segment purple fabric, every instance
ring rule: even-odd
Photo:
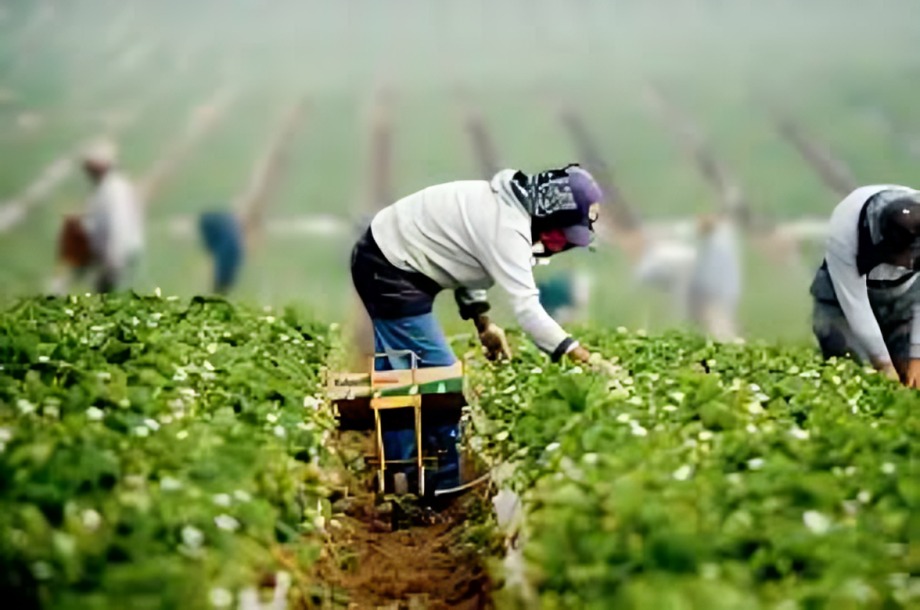
[[[582,216],[581,221],[577,224],[563,229],[568,242],[576,246],[586,247],[592,243],[593,233],[592,222],[589,215],[591,205],[602,202],[603,196],[602,191],[593,177],[588,171],[580,167],[571,167],[567,170],[569,175],[569,182],[574,199]]]

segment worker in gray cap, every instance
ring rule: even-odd
[[[896,185],[874,185],[857,188],[838,205],[831,216],[825,258],[811,286],[814,303],[813,330],[825,357],[851,356],[870,363],[878,370],[912,388],[920,388],[920,286],[917,273],[920,269],[920,193],[912,188]]]

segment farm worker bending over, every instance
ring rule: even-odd
[[[213,291],[218,294],[226,294],[234,286],[244,256],[244,236],[241,224],[233,212],[212,211],[203,213],[199,219],[199,228],[205,247],[213,259],[214,276]]]
[[[861,360],[868,360],[877,369],[893,379],[901,379],[909,387],[920,388],[920,286],[916,274],[920,267],[920,193],[908,187],[895,185],[877,185],[857,188],[835,208],[830,220],[825,259],[811,286],[814,303],[813,330],[825,357],[852,355]]]
[[[591,354],[554,321],[541,305],[532,269],[535,256],[550,256],[574,247],[590,245],[603,194],[590,174],[576,165],[529,175],[510,169],[500,171],[490,180],[458,181],[432,186],[403,198],[374,215],[370,226],[353,249],[351,268],[354,285],[372,321],[376,352],[413,351],[419,358],[419,366],[450,366],[457,360],[431,311],[436,294],[445,289],[453,289],[461,317],[473,321],[489,359],[511,357],[504,331],[490,320],[485,290],[497,283],[508,295],[521,328],[555,361],[565,356],[577,362],[587,362]],[[385,435],[385,451],[400,454],[397,459],[410,459],[413,454],[412,428]],[[394,354],[379,363],[381,369],[408,368],[408,359]],[[444,428],[442,442],[455,450],[458,427],[454,423]]]
[[[98,269],[96,292],[103,293],[126,287],[139,261],[144,245],[142,206],[134,187],[128,179],[115,168],[116,152],[114,144],[107,141],[99,141],[92,145],[83,156],[83,169],[95,188],[89,198],[84,219],[84,227],[89,238],[94,264]]]
[[[737,338],[737,311],[741,294],[741,275],[740,256],[737,232],[733,222],[727,218],[704,216],[699,219],[697,252],[688,288],[688,312],[692,320],[705,332],[718,341],[728,341]]]

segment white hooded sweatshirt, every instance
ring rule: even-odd
[[[124,267],[133,257],[139,256],[144,246],[143,213],[141,202],[135,188],[125,176],[115,170],[109,170],[89,197],[84,224],[88,234],[95,254],[104,265],[116,268]]]

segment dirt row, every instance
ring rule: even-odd
[[[835,157],[828,149],[820,144],[810,136],[798,122],[786,114],[775,110],[773,114],[778,133],[791,144],[814,170],[829,189],[842,197],[847,195],[858,186],[852,170],[840,159]]]
[[[686,154],[696,165],[702,177],[719,196],[722,211],[732,217],[749,236],[757,249],[768,259],[779,265],[800,266],[803,262],[799,254],[798,243],[771,219],[753,210],[739,180],[708,143],[702,129],[696,122],[683,112],[678,103],[659,85],[650,85],[646,91],[646,101],[652,111],[659,115],[664,124],[672,134]]]
[[[85,142],[81,140],[53,160],[36,176],[34,180],[19,193],[10,199],[0,202],[0,234],[8,232],[25,220],[32,209],[44,203],[64,182],[77,168],[77,159]],[[114,141],[118,141],[125,132],[142,121],[145,115],[174,90],[172,84],[168,80],[158,82],[144,95],[125,106],[113,108],[101,115],[105,134]],[[194,116],[190,118],[186,143],[176,146],[181,148],[190,146],[215,124],[222,111],[222,106],[220,112],[211,112],[213,116],[210,122]],[[164,165],[164,170],[157,173],[167,174],[173,169]]]
[[[754,225],[751,207],[738,181],[728,168],[717,156],[708,144],[699,126],[681,111],[678,105],[660,85],[651,85],[647,88],[645,98],[651,110],[659,115],[667,129],[671,132],[685,153],[696,165],[703,178],[718,195],[723,212],[734,218],[745,228],[765,224],[764,218]]]
[[[286,110],[277,129],[270,139],[267,148],[256,164],[247,187],[237,199],[235,203],[236,210],[240,217],[251,248],[259,244],[265,217],[265,212],[276,194],[279,184],[284,173],[288,168],[293,144],[302,125],[308,109],[308,100],[302,99]]]
[[[324,593],[312,601],[317,608],[373,609],[479,610],[491,607],[491,582],[474,547],[462,543],[470,506],[481,500],[470,496],[433,510],[410,502],[406,504],[375,495],[369,471],[362,468],[362,456],[373,454],[373,438],[370,432],[342,431],[336,445],[341,455],[352,457],[345,461],[360,465],[343,474],[347,490],[334,503],[335,527],[330,528],[328,543],[316,568],[315,580],[324,584]],[[364,209],[371,213],[392,202],[393,126],[392,122],[393,92],[381,85],[372,98],[368,137],[371,154],[367,177],[368,195]],[[354,306],[358,317],[365,318],[363,307],[357,299]],[[361,350],[373,339],[366,336],[358,339]]]
[[[207,100],[192,107],[184,128],[151,165],[138,183],[138,191],[147,206],[152,201],[183,162],[187,160],[195,145],[218,126],[224,117],[236,94],[236,90],[230,86],[224,86],[217,89]]]
[[[617,184],[614,178],[614,172],[601,153],[590,130],[585,124],[579,111],[573,106],[566,104],[560,109],[559,119],[575,145],[578,157],[592,173],[603,191],[612,213],[612,222],[615,233],[623,235],[638,231],[641,225],[640,217]]]

